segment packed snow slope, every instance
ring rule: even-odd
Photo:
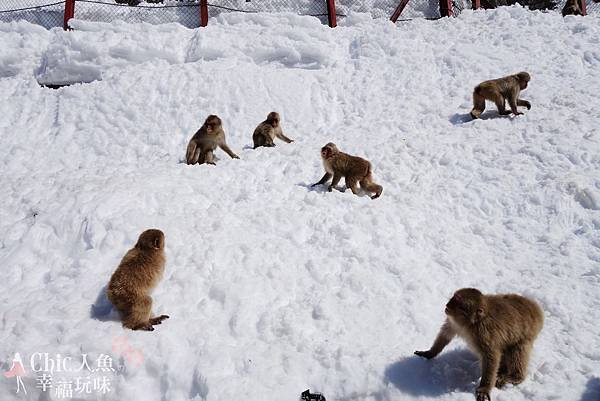
[[[600,386],[600,20],[508,8],[478,12],[465,11],[459,18],[397,24],[360,15],[349,16],[332,30],[310,16],[222,14],[205,29],[189,30],[177,25],[74,23],[75,31],[47,30],[25,23],[0,24],[0,289],[0,371],[9,370],[16,351],[25,361],[27,394],[16,394],[16,380],[0,376],[0,400],[59,400],[53,391],[42,392],[27,361],[34,352],[73,357],[111,355],[119,366],[105,400],[296,400],[303,389],[323,392],[329,401],[471,400],[479,378],[478,361],[457,339],[437,358],[428,362],[411,355],[415,349],[428,349],[444,319],[444,303],[458,287],[474,286],[487,293],[515,292],[535,298],[545,310],[545,325],[534,349],[526,382],[491,392],[498,401],[543,400],[598,401]],[[166,273],[153,295],[155,312],[172,316],[152,333],[125,331],[105,303],[104,288],[123,255],[146,228],[160,228],[166,235]],[[384,190],[380,199],[309,187],[324,174],[318,149],[331,140],[344,151],[369,159]],[[527,70],[533,79],[522,97],[532,102],[532,109],[517,117],[500,117],[490,104],[481,121],[468,118],[472,89],[479,81]],[[209,113],[222,117],[229,144],[242,158],[235,161],[219,150],[217,166],[187,166],[183,161],[188,140]],[[272,109],[281,112],[284,131],[296,142],[255,150],[250,148],[253,129]],[[117,355],[111,346],[122,336],[144,356],[140,366]],[[54,91],[37,84],[84,82]],[[73,399],[95,399],[101,396],[73,394]]]

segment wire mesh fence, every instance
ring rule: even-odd
[[[327,13],[326,0],[282,0],[276,1],[254,0],[209,0],[208,5],[210,17],[216,16],[224,12],[244,12],[248,13],[267,12],[289,12],[301,15],[306,15],[318,17],[326,17]]]
[[[594,15],[600,15],[600,0],[597,1],[593,0],[587,0],[586,3],[587,14]]]
[[[191,28],[200,27],[200,0],[75,0],[75,18],[84,20],[108,22],[119,20],[130,22],[145,22],[154,24],[176,22]],[[248,13],[267,12],[288,12],[319,17],[326,23],[327,17],[327,0],[208,0],[209,17],[214,17],[225,12],[244,12]],[[24,20],[50,28],[63,26],[66,0],[0,0],[0,21],[5,22]],[[354,12],[370,13],[373,18],[389,18],[397,8],[401,0],[335,0],[336,15],[342,17]],[[440,18],[440,0],[407,0],[398,21],[416,18]],[[480,0],[481,8],[491,8],[518,3],[533,10],[555,10],[560,13],[567,0]],[[472,8],[472,0],[452,0],[453,15],[458,15],[465,10]],[[600,15],[600,0],[586,0],[587,14]]]
[[[184,26],[191,28],[195,28],[200,26],[199,3],[195,0],[165,0],[160,2],[156,1],[124,0],[76,0],[74,17],[81,20],[108,22],[119,20],[130,22],[144,22],[154,24],[173,22],[177,22]]]
[[[5,22],[24,20],[36,24],[41,25],[47,28],[59,27],[63,25],[65,1],[47,0],[0,0],[0,21]]]

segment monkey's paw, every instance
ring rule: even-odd
[[[428,350],[429,351],[415,351],[414,354],[418,356],[423,357],[427,359],[432,359],[434,356],[432,352]]]
[[[479,401],[491,401],[490,395],[488,390],[486,389],[477,389],[476,394],[476,400]]]
[[[327,192],[332,192],[333,188],[333,187],[334,186],[330,185],[327,190],[329,191]]]
[[[155,330],[151,323],[152,322],[149,322],[145,324],[141,324],[136,327],[133,328],[133,330],[148,331],[153,331]]]
[[[161,315],[157,317],[155,317],[150,319],[150,324],[153,325],[158,325],[162,323],[162,321],[167,319],[170,317],[167,315]]]

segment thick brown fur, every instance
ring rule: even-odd
[[[362,158],[344,153],[338,150],[335,144],[330,142],[321,149],[321,155],[325,171],[325,175],[316,183],[311,186],[326,184],[332,177],[332,181],[328,188],[329,193],[337,185],[342,177],[345,177],[346,188],[350,188],[354,194],[358,194],[358,182],[365,192],[376,194],[370,197],[373,199],[379,198],[384,188],[374,182],[372,176],[372,170],[370,162]]]
[[[486,99],[494,102],[500,115],[508,115],[512,113],[516,115],[524,114],[518,111],[517,106],[523,106],[530,110],[531,106],[530,102],[519,98],[520,91],[526,89],[531,76],[526,72],[518,72],[520,73],[497,79],[485,81],[476,86],[473,93],[473,108],[470,113],[473,119],[478,119],[485,109],[485,103]],[[505,101],[509,102],[510,111],[505,109]]]
[[[229,147],[226,143],[224,131],[222,127],[222,121],[217,115],[209,115],[202,126],[194,135],[189,142],[186,151],[186,161],[188,165],[192,165],[198,163],[216,164],[214,160],[214,152],[218,146],[232,158],[240,159]]]
[[[254,149],[261,146],[270,147],[275,146],[274,139],[276,137],[288,143],[294,142],[293,140],[284,135],[280,123],[280,118],[279,113],[275,112],[268,113],[267,119],[259,124],[256,128],[253,134]]]
[[[145,330],[150,331],[154,330],[153,325],[161,324],[162,320],[167,319],[168,315],[161,315],[157,317],[151,317],[152,301],[150,294],[151,290],[156,287],[162,276],[165,264],[164,249],[164,234],[159,229],[150,229],[143,232],[139,237],[135,246],[126,253],[110,280],[107,290],[108,299],[119,312],[124,326],[133,330]]]
[[[564,17],[567,15],[574,15],[583,16],[583,13],[580,5],[579,0],[567,0],[562,10],[562,16]]]
[[[445,311],[447,318],[430,349],[426,351],[415,351],[416,355],[430,359],[438,355],[451,340],[457,335],[464,339],[473,351],[479,355],[481,363],[481,381],[476,392],[477,401],[490,400],[490,391],[495,386],[499,388],[508,383],[519,384],[525,379],[532,345],[543,325],[544,318],[542,308],[531,299],[515,294],[484,295],[479,290],[472,288],[464,288],[457,291],[447,304]]]

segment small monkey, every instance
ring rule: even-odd
[[[473,119],[478,119],[485,109],[485,103],[486,99],[495,102],[499,115],[509,115],[511,112],[516,115],[524,114],[518,111],[517,106],[523,106],[530,110],[531,106],[530,102],[519,98],[520,91],[526,89],[530,80],[530,75],[526,72],[518,72],[520,73],[497,79],[485,81],[476,86],[473,93],[473,100],[474,106],[470,113]],[[509,102],[510,111],[505,110],[505,101]]]
[[[457,335],[464,339],[473,351],[479,355],[481,363],[481,381],[476,391],[476,401],[490,401],[490,390],[495,386],[499,388],[507,383],[518,384],[525,380],[530,353],[533,343],[543,326],[544,317],[541,307],[534,301],[516,294],[485,295],[475,288],[464,288],[457,291],[446,305],[445,313],[447,317],[430,349],[426,351],[415,351],[416,355],[430,359],[438,355],[451,340]]]
[[[229,147],[226,143],[224,131],[222,127],[222,121],[217,115],[209,115],[202,126],[194,135],[188,143],[186,154],[186,160],[188,165],[192,165],[197,163],[201,164],[205,163],[215,165],[214,156],[213,152],[219,147],[229,155],[232,159],[240,159]]]
[[[253,134],[254,149],[261,146],[270,147],[275,146],[274,139],[276,137],[288,143],[294,142],[293,140],[284,135],[280,123],[280,117],[278,112],[270,112],[267,117],[267,119],[259,124],[256,128]]]
[[[107,290],[107,297],[120,314],[124,326],[133,330],[139,330],[154,331],[153,325],[157,325],[170,316],[162,315],[151,318],[152,300],[150,293],[160,280],[164,271],[165,262],[164,251],[164,233],[157,229],[150,229],[141,233],[135,246],[126,253],[110,280]]]
[[[366,192],[375,194],[370,198],[375,199],[381,195],[383,187],[374,182],[372,176],[372,170],[370,162],[362,158],[344,153],[338,150],[335,144],[330,142],[321,149],[321,156],[323,161],[323,165],[326,172],[320,181],[312,185],[313,186],[325,184],[333,177],[331,184],[327,187],[329,192],[336,186],[342,177],[345,177],[346,188],[350,188],[354,194],[358,193],[357,183],[360,183],[361,188]]]

